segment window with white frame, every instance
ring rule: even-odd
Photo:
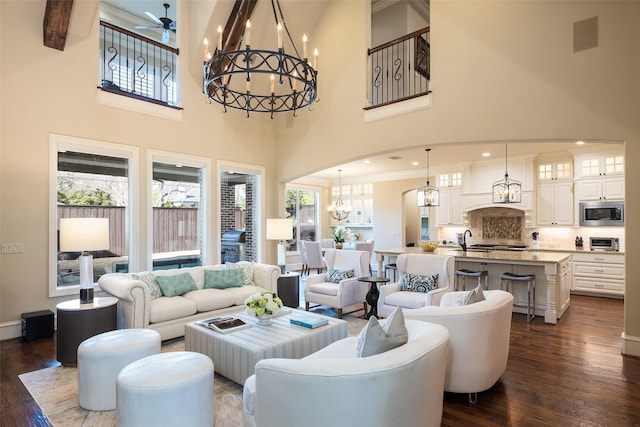
[[[286,190],[285,202],[285,206],[287,217],[293,219],[293,239],[287,242],[287,252],[298,252],[297,240],[313,241],[317,241],[319,236],[318,223],[318,208],[319,192],[315,190],[290,188]]]
[[[119,263],[128,263],[132,248],[132,204],[135,179],[132,179],[138,154],[137,148],[51,134],[50,227],[52,235],[50,239],[50,296],[66,295],[75,292],[79,285],[79,259],[82,249],[61,251],[59,225],[61,218],[107,218],[109,222],[109,237],[107,247],[92,251],[94,282],[102,275],[113,271]]]

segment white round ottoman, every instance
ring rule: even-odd
[[[96,411],[112,410],[116,408],[116,380],[119,373],[125,366],[137,360],[160,352],[161,342],[160,334],[156,331],[148,329],[121,329],[107,332],[88,338],[80,344],[77,351],[79,404],[84,409]]]
[[[180,352],[168,352],[150,356],[136,361],[125,367],[117,377],[117,387],[116,424],[120,427],[174,426],[209,427],[214,426],[214,366],[211,358],[199,353],[182,351]]]

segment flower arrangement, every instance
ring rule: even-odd
[[[280,298],[273,292],[265,291],[267,292],[259,292],[254,294],[245,300],[245,307],[247,314],[252,316],[261,317],[265,315],[273,315],[279,311],[282,308],[283,304]]]
[[[358,234],[345,227],[341,223],[335,227],[335,228],[331,235],[332,239],[337,243],[343,243],[347,240],[355,240],[358,238]]]

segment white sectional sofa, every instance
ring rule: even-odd
[[[242,310],[247,297],[259,291],[277,291],[277,281],[280,274],[279,266],[249,262],[239,262],[232,266],[242,269],[244,282],[241,286],[221,288],[205,288],[205,270],[221,271],[229,269],[225,264],[193,267],[189,268],[162,270],[140,273],[112,273],[103,275],[98,282],[100,288],[106,293],[119,299],[118,310],[118,328],[149,328],[160,332],[162,340],[184,336],[184,325],[191,322]],[[176,296],[160,296],[158,287],[154,292],[153,286],[146,284],[159,276],[175,276],[184,273],[189,273],[198,288]]]

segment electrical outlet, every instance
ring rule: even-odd
[[[8,254],[23,253],[24,251],[24,247],[23,243],[2,243],[1,250],[2,254]]]

